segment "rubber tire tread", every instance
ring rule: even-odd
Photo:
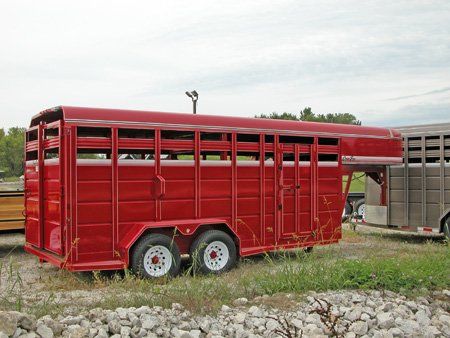
[[[345,212],[345,215],[342,216],[342,221],[346,220],[352,213],[352,208],[349,202],[347,201],[346,200],[344,208]]]
[[[447,217],[444,222],[442,230],[445,237],[449,240],[450,240],[450,216],[447,216]]]
[[[141,238],[135,246],[132,253],[131,258],[131,270],[136,274],[141,277],[152,279],[157,278],[148,274],[145,270],[143,266],[143,259],[147,250],[151,246],[159,245],[164,246],[171,252],[173,258],[172,265],[168,273],[168,275],[159,277],[159,278],[170,277],[175,277],[179,273],[181,264],[181,257],[180,252],[178,246],[173,239],[165,235],[159,234],[149,234]]]
[[[218,230],[208,230],[198,236],[194,241],[191,246],[190,251],[191,263],[198,265],[193,267],[203,274],[220,274],[228,271],[233,268],[236,263],[237,259],[237,253],[236,246],[233,240],[229,235],[222,231]],[[220,270],[215,271],[208,268],[205,263],[203,258],[205,249],[206,249],[207,245],[215,241],[220,241],[224,243],[227,247],[229,252],[229,260],[225,266]]]

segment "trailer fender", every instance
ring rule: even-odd
[[[127,233],[121,240],[118,245],[118,251],[117,253],[128,267],[129,261],[130,249],[142,235],[151,229],[156,231],[159,230],[163,230],[167,233],[171,233],[174,237],[178,234],[185,236],[191,236],[196,233],[200,227],[209,226],[220,224],[224,226],[237,238],[238,238],[237,234],[230,226],[227,220],[223,219],[198,219],[194,220],[190,220],[179,222],[170,221],[135,223],[137,224],[132,225]]]

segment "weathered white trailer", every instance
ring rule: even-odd
[[[366,198],[365,219],[368,224],[387,226],[404,230],[443,233],[449,236],[450,220],[450,123],[416,126],[411,126],[395,128],[403,134],[403,144],[404,164],[387,166],[386,179],[387,185],[385,202],[382,206],[382,191],[379,184],[368,176],[366,180],[365,196]]]

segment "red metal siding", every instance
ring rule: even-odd
[[[341,238],[341,217],[343,204],[342,175],[352,171],[348,165],[344,170],[341,158],[347,156],[401,157],[401,143],[393,132],[385,129],[248,119],[209,117],[195,117],[179,114],[132,112],[111,111],[69,108],[64,107],[62,111],[47,111],[35,118],[28,133],[38,132],[37,139],[27,139],[26,154],[38,153],[37,159],[26,163],[25,184],[27,189],[26,202],[27,218],[26,222],[27,250],[60,266],[75,270],[104,269],[116,269],[128,265],[128,249],[145,229],[152,228],[170,235],[175,227],[180,232],[175,238],[182,252],[187,253],[192,239],[199,232],[198,227],[203,224],[213,228],[215,223],[224,223],[236,235],[241,255],[248,255],[276,249],[332,243]],[[79,151],[104,153],[106,157],[93,159],[76,159]],[[123,137],[124,127],[150,131],[151,137],[144,138],[138,133]],[[60,159],[43,160],[44,149],[59,149]],[[46,139],[46,129],[59,127],[59,137]],[[141,159],[123,159],[118,154],[130,154],[141,152]],[[185,138],[171,138],[169,131],[173,134],[181,130],[189,130]],[[221,138],[215,141],[202,138],[209,133],[220,133]],[[85,127],[92,128],[93,135],[77,133]],[[179,154],[191,159],[168,159]],[[214,151],[214,156],[206,161],[207,151]],[[56,253],[60,258],[52,256],[46,252]],[[318,135],[328,135],[322,140]]]

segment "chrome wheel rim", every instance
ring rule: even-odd
[[[225,267],[229,260],[229,251],[227,246],[223,242],[219,241],[213,241],[205,248],[204,255],[204,260],[206,267],[210,270],[215,271],[219,271]]]
[[[165,275],[169,272],[172,265],[172,255],[169,249],[164,246],[158,245],[149,248],[145,254],[143,261],[143,265],[145,270],[150,276],[155,277],[160,277]]]
[[[359,206],[358,209],[358,215],[360,215],[363,219],[365,216],[365,204],[363,204]]]

